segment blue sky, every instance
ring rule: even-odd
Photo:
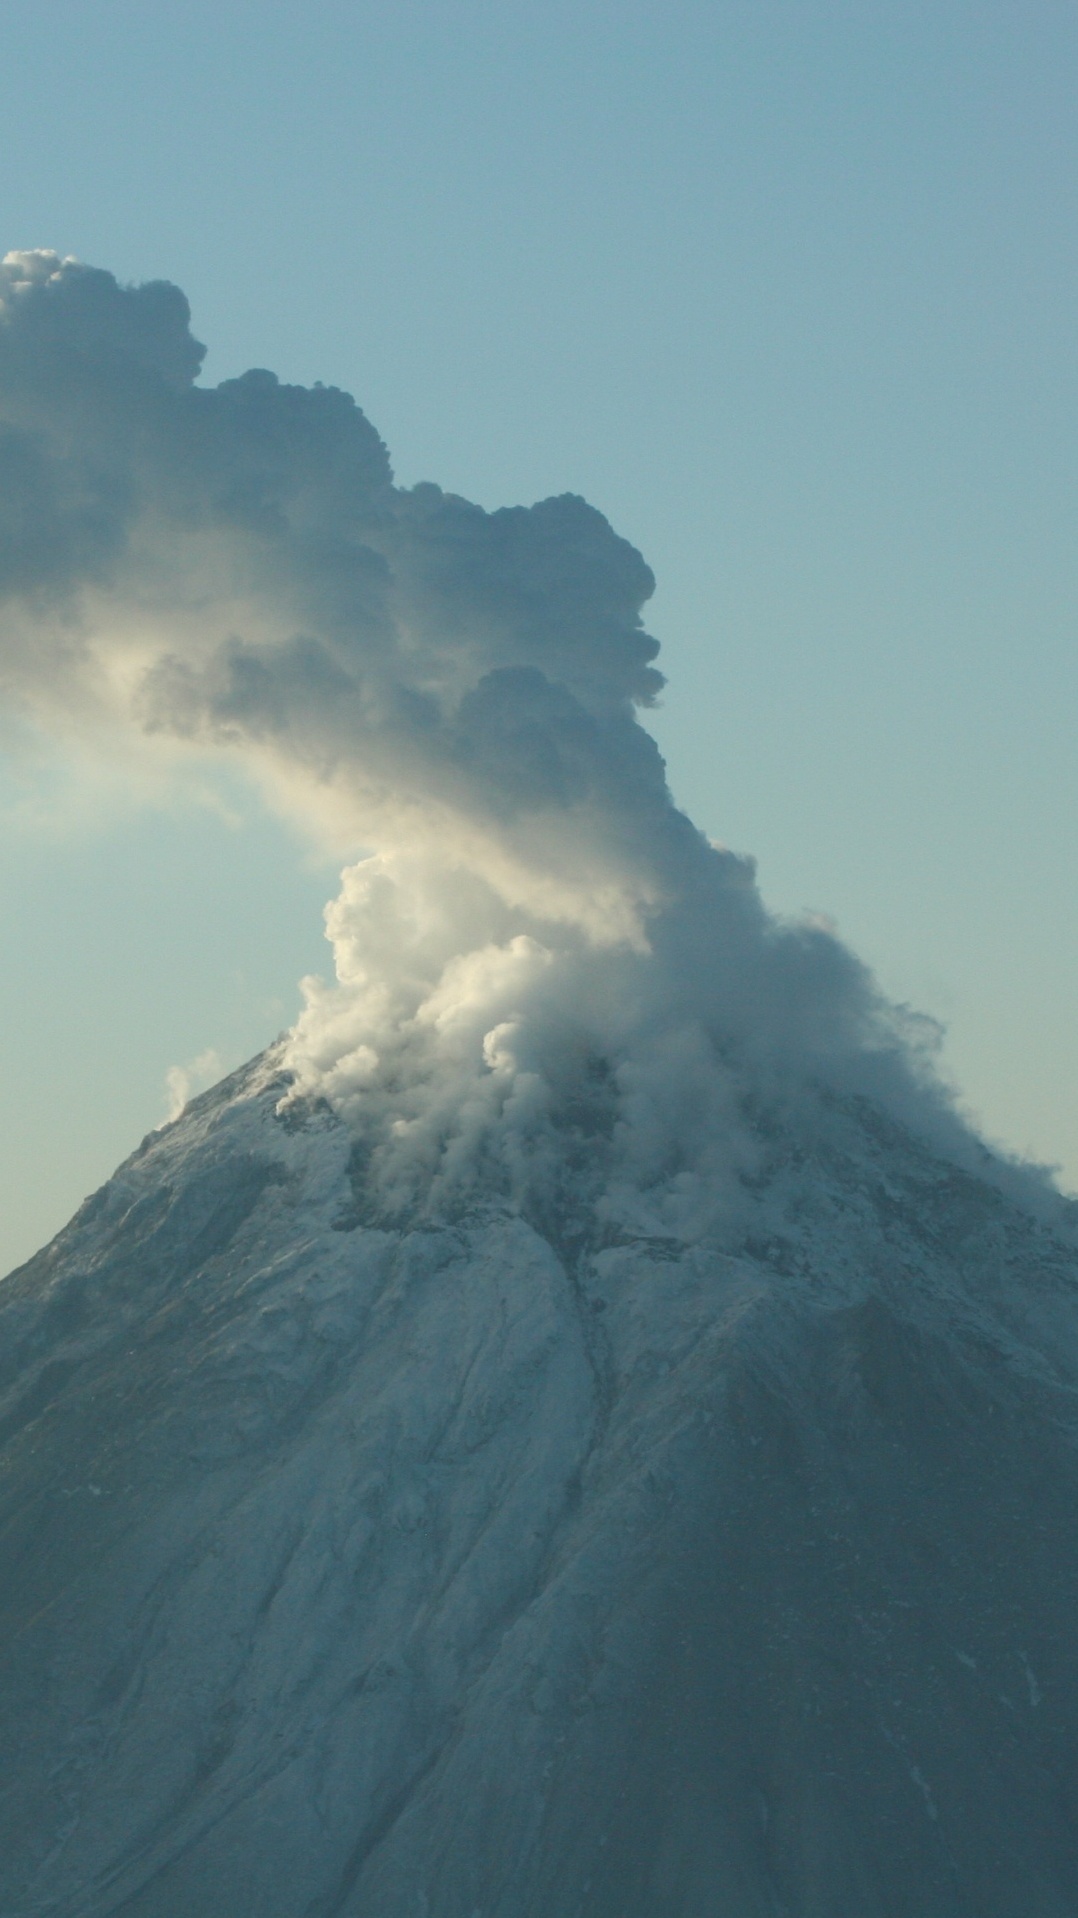
[[[165,276],[185,287],[213,381],[253,364],[350,388],[387,440],[403,482],[430,477],[487,505],[581,491],[641,548],[660,579],[651,614],[671,686],[655,724],[676,794],[709,833],[758,857],[763,894],[778,911],[825,911],[891,990],[947,1023],[946,1066],[991,1135],[1057,1163],[1078,1187],[1075,818],[1075,332],[1078,15],[1063,5],[592,4],[190,5],[178,12],[115,4],[14,4],[0,27],[7,101],[1,136],[5,247],[55,246],[131,279]],[[212,1048],[227,1066],[258,1048],[293,1016],[298,973],[326,963],[318,916],[335,876],[239,786],[200,805],[125,793],[123,779],[8,752],[0,776],[0,954],[7,1001],[0,1267],[28,1254],[164,1113],[166,1071]]]

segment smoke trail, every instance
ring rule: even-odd
[[[863,966],[820,926],[779,924],[764,911],[749,864],[711,846],[671,801],[657,748],[636,717],[662,687],[641,613],[654,582],[640,555],[584,500],[569,496],[489,513],[432,485],[396,488],[383,442],[347,394],[288,386],[261,370],[208,389],[195,384],[202,358],[183,295],[167,283],[122,288],[110,274],[41,251],[8,255],[0,271],[0,666],[6,699],[40,724],[135,728],[170,751],[235,754],[288,805],[321,812],[362,857],[326,913],[337,984],[306,983],[306,1007],[286,1047],[298,1099],[327,1097],[354,1126],[365,1202],[387,1218],[406,1206],[450,1207],[478,1193],[686,1236],[710,1229],[756,1171],[780,1116],[856,1091],[886,1100],[920,1125],[961,1137],[927,1064],[928,1036],[882,1002]]]

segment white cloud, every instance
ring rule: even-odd
[[[671,801],[657,747],[635,716],[662,684],[640,613],[654,582],[640,555],[586,502],[571,496],[490,513],[432,486],[396,489],[383,442],[347,394],[282,385],[262,370],[208,389],[194,384],[202,356],[176,287],[120,287],[110,275],[49,254],[17,254],[0,267],[0,675],[7,706],[81,753],[127,739],[132,757],[197,780],[215,755],[237,760],[268,795],[365,859],[350,866],[328,917],[338,983],[314,985],[288,1049],[300,1092],[329,1096],[355,1125],[372,1203],[451,1205],[479,1181],[526,1205],[561,1205],[567,1168],[588,1164],[592,1207],[647,1215],[656,1229],[703,1230],[728,1205],[761,1153],[767,1118],[838,1093],[869,1093],[964,1152],[974,1150],[933,1077],[927,1038],[881,1001],[868,974],[823,921],[779,925],[762,908],[750,863],[708,843]],[[173,1110],[209,1068],[199,1061],[169,1074]]]
[[[170,1066],[165,1075],[167,1106],[166,1124],[178,1119],[191,1098],[214,1083],[221,1075],[223,1068],[219,1054],[212,1048],[207,1048],[186,1064]]]

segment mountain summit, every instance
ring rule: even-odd
[[[1078,1910],[1078,1262],[1062,1212],[1056,1226],[930,1147],[865,1097],[832,1095],[812,1132],[763,1116],[737,1229],[687,1242],[560,1208],[556,1221],[498,1193],[464,1195],[440,1216],[376,1216],[354,1132],[324,1100],[299,1097],[277,1047],[153,1134],[47,1249],[0,1286],[3,1676],[0,1908],[7,1918],[702,1918],[1069,1918]]]

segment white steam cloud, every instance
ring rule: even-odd
[[[223,1063],[215,1048],[207,1048],[185,1064],[169,1066],[165,1076],[167,1103],[167,1122],[173,1122],[179,1118],[193,1095],[209,1086],[223,1074]]]
[[[103,736],[131,727],[169,752],[237,754],[283,803],[332,819],[337,834],[369,855],[348,869],[326,919],[338,976],[332,988],[306,981],[307,1005],[286,1046],[297,1100],[328,1099],[356,1130],[357,1190],[376,1214],[445,1209],[477,1196],[684,1237],[713,1229],[754,1175],[775,1127],[865,1093],[962,1150],[961,1131],[931,1076],[924,1033],[882,1002],[863,966],[819,923],[779,924],[764,912],[749,864],[711,846],[670,800],[659,752],[636,718],[662,686],[640,612],[654,585],[644,561],[590,505],[572,495],[489,513],[432,485],[397,489],[380,437],[343,391],[288,386],[261,370],[209,389],[195,384],[202,358],[182,293],[164,282],[124,288],[108,273],[37,251],[7,255],[0,274],[0,664],[6,704],[39,725]]]

